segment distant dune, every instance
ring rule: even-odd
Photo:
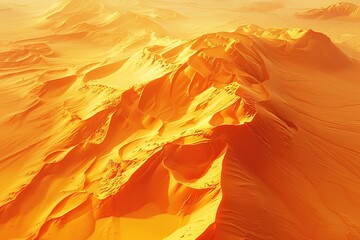
[[[306,12],[297,13],[296,16],[300,18],[313,19],[325,19],[340,18],[347,19],[360,20],[360,8],[358,5],[351,3],[346,2],[343,2],[339,3],[333,4],[327,7],[317,9],[313,9],[305,11]]]
[[[150,16],[143,14],[120,9],[116,10],[104,5],[101,0],[81,1],[67,0],[49,12],[42,21],[37,24],[40,29],[50,29],[58,35],[69,35],[80,34],[87,37],[88,40],[100,43],[107,43],[114,44],[123,38],[123,40],[130,35],[143,35],[146,33],[150,34],[154,33],[160,36],[165,36],[165,32],[161,25],[156,21],[159,19],[177,18],[176,12],[157,9],[153,9],[154,15]]]

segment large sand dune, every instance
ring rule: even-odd
[[[354,20],[360,20],[360,7],[357,5],[352,3],[346,2],[342,2],[334,4],[322,8],[308,10],[304,12],[298,13],[297,16],[301,18],[316,19],[325,19],[340,18]]]
[[[52,3],[40,0],[30,3],[18,1],[2,4],[15,13],[0,16],[6,18],[15,14],[27,23],[14,30],[15,23],[2,26],[1,33],[17,32],[0,40],[0,180],[0,239],[138,239],[305,240],[360,239],[360,141],[360,63],[357,57],[358,45],[338,45],[326,34],[304,27],[260,27],[245,19],[238,21],[238,12],[255,11],[267,26],[275,10],[281,12],[286,4],[270,1],[261,8],[261,3],[240,5],[237,1],[182,2],[178,1],[123,1],[119,3],[103,0],[77,0]],[[224,18],[211,19],[212,13]],[[359,37],[356,32],[341,32]]]

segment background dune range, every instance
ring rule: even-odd
[[[333,1],[238,1],[234,0],[184,1],[141,0],[137,1],[77,0],[48,1],[0,0],[0,239],[109,239],[140,240],[144,239],[261,240],[360,240],[360,29],[359,0],[340,3]]]

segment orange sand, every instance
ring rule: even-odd
[[[360,11],[350,3],[336,4],[332,1],[240,1],[232,0],[190,1],[148,1],[73,0],[51,1],[0,0],[0,193],[0,239],[119,239],[126,240],[159,239],[178,240],[360,240],[360,21],[353,21]]]

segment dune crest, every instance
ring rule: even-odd
[[[68,98],[63,106],[61,122],[73,125],[63,140],[60,148],[56,144],[49,148],[44,158],[38,160],[38,165],[29,175],[30,180],[20,189],[8,189],[10,195],[4,199],[1,217],[1,225],[19,216],[24,227],[15,229],[10,226],[3,234],[13,237],[28,235],[41,238],[46,237],[53,238],[59,233],[68,234],[64,229],[69,227],[70,234],[76,223],[70,212],[90,214],[98,203],[101,207],[96,212],[95,217],[86,224],[80,219],[87,232],[82,232],[77,235],[80,239],[101,234],[86,227],[98,223],[100,229],[106,219],[126,219],[128,214],[135,214],[153,217],[155,222],[148,220],[148,224],[156,224],[155,218],[164,219],[184,219],[183,226],[196,224],[198,230],[191,234],[199,234],[213,221],[221,196],[220,183],[221,165],[225,149],[225,145],[217,140],[212,140],[207,132],[215,126],[220,126],[225,124],[238,125],[251,121],[255,114],[255,103],[268,99],[268,92],[261,85],[268,77],[263,61],[258,52],[250,47],[253,41],[244,35],[233,33],[218,33],[206,35],[153,56],[165,63],[182,55],[185,60],[160,78],[150,79],[145,83],[122,92],[120,99],[111,100],[111,95],[100,95],[105,86],[82,86],[79,90],[79,75],[47,80],[37,93],[41,101],[29,109],[25,115],[35,117],[37,112],[46,113],[52,104],[62,98]],[[86,94],[89,87],[107,101],[113,101],[87,116],[83,114],[82,106],[87,100],[81,97],[77,100],[71,96]],[[42,209],[33,192],[36,186],[41,185],[50,175],[60,184],[39,188],[39,190],[48,192],[47,202],[53,206],[40,215]],[[140,181],[150,182],[158,178],[164,179],[162,187],[158,186],[160,193],[148,199],[144,198],[142,191],[137,193],[134,189]],[[59,206],[78,195],[80,190],[85,197],[58,213]],[[183,189],[183,193],[171,195],[174,202],[165,203],[168,195],[161,196],[175,187]],[[184,205],[180,203],[193,197],[201,201],[197,204]],[[194,154],[194,161],[190,158],[187,166],[181,159],[190,152]],[[31,218],[21,217],[17,209],[21,211],[31,211]],[[155,212],[140,209],[154,205],[160,208]],[[82,171],[86,174],[77,180],[66,182]],[[166,234],[176,233],[173,225],[166,227]],[[45,79],[63,72],[55,71],[41,78]],[[140,237],[137,233],[129,230],[129,233],[118,233]],[[22,113],[8,123],[16,124]],[[51,122],[61,116],[49,116]],[[80,160],[75,165],[71,163],[75,157]],[[155,171],[147,175],[141,174],[151,170]],[[146,55],[142,55],[148,61],[153,61]],[[200,226],[195,222],[200,220],[204,221]],[[150,184],[147,191],[156,187]],[[42,224],[34,225],[34,219]],[[125,207],[129,202],[133,202],[132,206]],[[31,152],[24,152],[25,155],[31,156]],[[209,213],[202,217],[203,210]],[[59,191],[59,187],[70,190]],[[39,206],[34,206],[31,202],[37,202]],[[109,212],[114,207],[119,210]],[[58,225],[59,220],[65,223]],[[209,150],[215,153],[209,155]],[[27,198],[27,204],[22,203]],[[187,220],[191,215],[193,220]],[[61,174],[60,169],[66,170]]]
[[[78,1],[72,0],[68,0],[63,2],[47,13],[41,21],[36,24],[39,29],[50,29],[57,35],[63,36],[62,39],[72,40],[77,35],[88,40],[90,42],[105,44],[116,44],[122,41],[128,41],[127,39],[131,39],[136,37],[143,38],[152,34],[160,36],[165,36],[165,31],[159,22],[161,22],[161,15],[165,19],[176,13],[169,11],[169,12],[158,10],[159,15],[151,16],[134,11],[138,8],[133,9],[124,3],[124,8],[114,8],[108,3],[101,0],[90,0],[92,1],[82,0]]]
[[[322,8],[308,10],[306,11],[301,13],[297,13],[296,16],[300,18],[313,19],[325,19],[340,18],[356,20],[360,20],[360,7],[357,5],[352,3],[346,2],[342,2],[334,4]]]
[[[24,31],[8,41],[0,41],[0,173],[0,239],[86,239],[255,240],[357,239],[360,234],[359,180],[360,162],[360,91],[359,87],[360,63],[348,49],[338,45],[324,33],[304,27],[261,27],[254,24],[240,25],[245,21],[236,7],[228,10],[226,5],[245,7],[250,5],[237,1],[175,2],[151,1],[65,0],[46,10],[19,4],[19,22],[29,19]],[[264,19],[275,19],[279,12],[267,13],[280,7],[287,8],[280,2],[268,1],[265,9],[255,3],[252,10],[264,12]],[[3,32],[13,27],[10,22]]]

